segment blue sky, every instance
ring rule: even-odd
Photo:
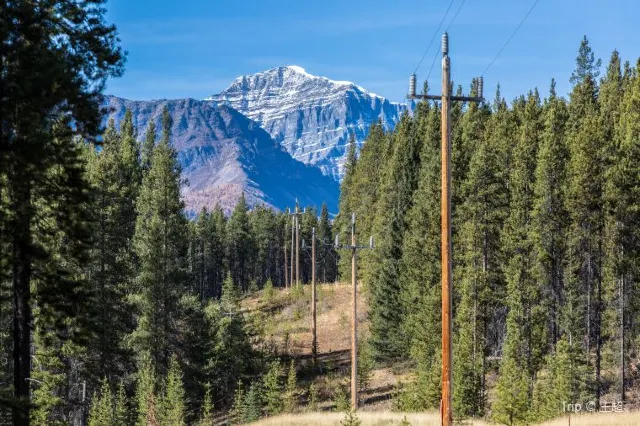
[[[348,80],[395,101],[402,101],[407,90],[409,76],[416,67],[451,0],[315,0],[153,0],[109,0],[107,19],[118,27],[123,46],[128,52],[125,76],[108,82],[107,93],[134,99],[180,98],[185,97],[202,98],[226,88],[235,77],[283,65],[300,65],[312,74],[325,76],[335,80]],[[596,54],[606,64],[613,48],[633,64],[640,55],[640,32],[637,28],[640,4],[637,0],[540,0],[535,9],[500,57],[485,75],[485,97],[492,97],[498,82],[508,100],[537,86],[543,95],[547,93],[551,76],[557,79],[559,92],[563,94],[569,91],[569,79],[582,35],[587,35]],[[467,87],[470,79],[483,71],[532,5],[533,0],[455,0],[443,27],[449,27],[453,79]],[[419,81],[426,78],[439,43],[437,39],[417,72]],[[438,57],[429,81],[435,91],[440,87],[440,63]],[[455,22],[449,23],[462,1],[462,6]]]

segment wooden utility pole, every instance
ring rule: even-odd
[[[289,280],[288,259],[287,247],[286,228],[286,224],[285,227],[285,231],[284,252],[284,280],[285,288],[289,287]]]
[[[351,408],[355,411],[358,407],[357,369],[357,268],[356,264],[357,252],[360,249],[373,248],[373,237],[370,237],[370,242],[368,246],[358,246],[356,243],[356,218],[355,213],[352,212],[351,245],[340,246],[338,236],[336,235],[335,247],[347,249],[351,250],[352,258],[352,307],[351,330]]]
[[[295,215],[292,215],[291,237],[291,252],[290,273],[290,277],[289,284],[291,288],[293,286],[294,278],[294,253],[295,231],[295,226],[296,222],[295,219]]]
[[[453,422],[452,401],[452,257],[451,234],[451,141],[450,105],[451,101],[484,102],[482,94],[483,88],[482,76],[476,82],[476,96],[451,96],[450,61],[448,54],[449,41],[448,34],[444,33],[442,37],[442,96],[424,94],[416,95],[416,74],[411,75],[409,99],[441,100],[441,131],[442,135],[441,144],[441,275],[442,297],[442,392],[440,408],[442,426],[451,426]]]
[[[307,211],[305,210],[301,212],[299,209],[298,201],[296,199],[296,204],[293,213],[291,213],[292,219],[292,231],[291,254],[291,274],[290,285],[293,286],[294,280],[294,267],[295,269],[295,283],[297,287],[300,283],[300,254],[299,256],[300,243],[299,232],[300,228],[299,219],[299,215]]]
[[[299,235],[300,227],[298,215],[298,209],[296,205],[296,214],[295,218],[296,226],[296,286],[297,288],[300,284],[300,242]]]
[[[626,398],[625,391],[625,322],[625,277],[624,272],[620,279],[620,293],[619,297],[620,309],[620,334],[621,338],[620,343],[620,358],[621,372],[620,379],[621,391],[620,396],[621,400],[624,404]]]
[[[316,309],[317,298],[316,295],[316,239],[315,227],[312,228],[312,289],[311,293],[312,301],[311,309],[312,323],[312,352],[313,362],[315,366],[317,363],[317,332]]]

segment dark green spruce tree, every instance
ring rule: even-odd
[[[89,369],[94,377],[93,383],[97,385],[97,380],[106,377],[110,383],[114,383],[132,370],[132,355],[124,344],[124,337],[133,330],[133,319],[131,307],[127,298],[133,293],[137,264],[133,243],[136,221],[135,201],[139,192],[141,177],[138,147],[135,137],[131,112],[127,111],[121,125],[120,135],[116,132],[113,121],[110,121],[103,139],[101,152],[89,156],[88,174],[92,184],[95,198],[93,212],[95,220],[93,232],[94,242],[91,262],[86,275],[95,289],[97,297],[97,339],[92,346],[89,356]]]
[[[500,306],[504,297],[504,279],[502,273],[502,255],[500,235],[507,214],[508,192],[502,167],[505,158],[504,147],[508,146],[515,129],[512,115],[498,91],[491,117],[486,126],[483,140],[479,142],[470,160],[468,173],[461,193],[468,194],[457,213],[460,228],[458,240],[459,254],[456,258],[459,266],[454,271],[454,279],[460,292],[456,296],[459,300],[454,308],[455,312],[454,359],[453,379],[456,384],[453,395],[454,411],[462,417],[483,415],[486,403],[486,388],[487,356],[496,339],[491,334],[490,325],[495,314],[490,307]]]
[[[586,38],[582,43],[577,61],[577,68],[572,78],[574,85],[569,106],[569,123],[567,137],[569,156],[566,185],[566,203],[570,218],[567,240],[568,244],[565,288],[565,327],[577,368],[587,368],[593,374],[576,374],[575,391],[595,398],[598,405],[601,393],[600,367],[602,338],[601,334],[602,290],[604,251],[604,178],[606,170],[604,137],[601,117],[599,113],[597,77],[599,61],[595,61]]]
[[[421,138],[418,137],[413,120],[405,113],[393,135],[395,148],[377,207],[373,228],[373,233],[377,240],[377,247],[371,256],[371,268],[366,275],[370,292],[371,342],[376,358],[383,360],[406,356],[407,343],[402,329],[403,317],[401,301],[400,270],[403,236],[407,226],[406,212],[410,209],[414,191],[417,187],[420,164]]]
[[[542,364],[545,353],[546,337],[545,316],[539,303],[542,297],[542,290],[532,274],[533,257],[531,233],[531,213],[534,200],[534,186],[535,162],[542,128],[540,119],[541,109],[538,91],[529,93],[524,110],[518,137],[513,150],[509,183],[510,199],[508,215],[501,239],[506,262],[503,269],[507,285],[507,308],[506,333],[502,354],[496,397],[492,405],[492,414],[495,419],[507,424],[521,423],[526,420],[534,376]]]
[[[175,151],[170,142],[170,121],[168,114],[164,114],[164,132],[161,140],[154,150],[150,169],[144,176],[137,204],[138,215],[134,238],[134,246],[140,263],[137,284],[139,291],[135,298],[138,310],[137,326],[130,340],[140,359],[148,354],[157,377],[164,377],[168,369],[171,355],[176,349],[180,332],[176,327],[179,314],[179,297],[187,290],[187,256],[188,232],[187,221],[183,213],[183,204],[180,199],[180,168]]]

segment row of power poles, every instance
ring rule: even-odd
[[[373,237],[370,237],[369,245],[356,245],[356,216],[352,213],[351,230],[351,244],[341,244],[336,234],[335,249],[343,249],[351,251],[352,281],[351,302],[351,406],[354,411],[358,408],[357,372],[357,263],[357,250],[374,248]],[[289,266],[287,262],[289,258],[286,251],[287,243],[285,240],[285,287],[292,287],[294,282],[297,287],[300,283],[299,263],[300,257],[300,230],[299,217],[302,213],[297,205],[291,214],[292,218],[291,253],[290,274],[287,273]],[[311,332],[312,338],[311,347],[314,366],[317,362],[318,343],[317,338],[317,319],[316,262],[316,233],[315,226],[312,230],[311,252],[312,262],[311,287]],[[303,243],[303,248],[307,248]]]
[[[300,210],[296,199],[296,205],[291,214],[292,220],[291,225],[290,266],[288,261],[289,257],[287,251],[287,247],[288,243],[285,237],[284,246],[284,265],[285,287],[292,287],[294,284],[294,279],[297,287],[300,283],[300,240],[299,233],[300,229],[299,216],[305,212]]]
[[[441,421],[442,426],[451,426],[453,422],[452,401],[452,257],[451,234],[451,126],[450,105],[452,101],[475,102],[484,102],[482,76],[476,82],[476,96],[451,96],[450,60],[448,55],[449,45],[448,33],[442,35],[442,95],[416,94],[416,74],[411,75],[408,99],[440,100],[442,105],[441,110],[441,227],[441,276],[442,298],[442,376]],[[352,259],[352,305],[351,328],[351,405],[353,410],[358,409],[357,369],[357,251],[361,249],[373,248],[373,236],[368,246],[357,246],[356,241],[356,227],[355,214],[352,214],[351,244],[341,245],[336,235],[335,248],[350,250]],[[297,202],[292,217],[292,230],[290,276],[284,280],[287,286],[292,287],[294,280],[294,251],[295,253],[295,281],[298,286],[300,278],[299,267],[299,219],[300,212]],[[312,234],[312,350],[315,363],[317,352],[316,313],[316,289],[315,228]],[[287,267],[286,240],[285,242],[285,278]]]

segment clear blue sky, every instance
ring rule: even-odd
[[[310,73],[338,80],[353,81],[369,90],[397,101],[402,100],[407,90],[409,76],[416,67],[449,4],[449,0],[180,0],[111,0],[107,3],[109,20],[118,26],[123,46],[129,53],[124,77],[110,81],[107,90],[109,94],[135,99],[178,98],[183,97],[202,98],[225,89],[235,77],[283,65],[299,64]],[[485,77],[485,96],[492,98],[498,81],[508,100],[537,86],[543,95],[547,93],[551,76],[557,79],[559,92],[563,94],[569,91],[569,79],[582,35],[587,35],[597,56],[606,64],[614,47],[634,65],[640,54],[640,32],[637,27],[640,8],[639,0],[540,0],[535,9]],[[483,71],[531,6],[534,0],[466,0],[449,31],[453,78],[467,87],[471,78]],[[426,77],[439,44],[439,35],[418,72],[419,80]],[[430,79],[430,86],[439,91],[440,63],[438,58]],[[462,0],[455,0],[444,26],[448,26]]]

